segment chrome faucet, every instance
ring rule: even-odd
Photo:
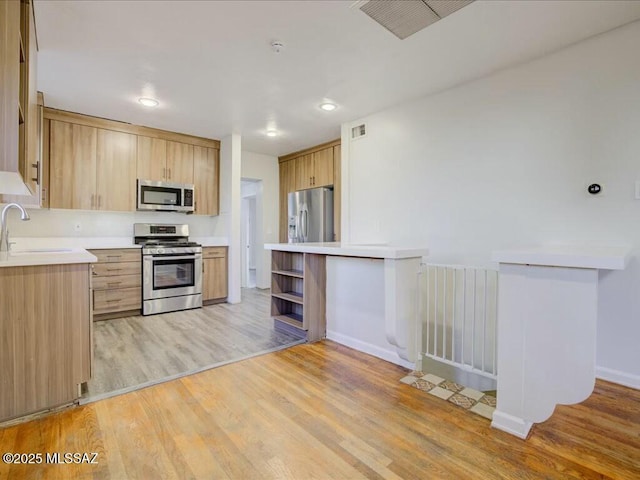
[[[7,214],[8,210],[12,208],[18,208],[21,212],[21,221],[31,220],[26,210],[20,205],[16,203],[9,203],[4,207],[0,216],[0,251],[9,251],[9,235],[7,221]]]

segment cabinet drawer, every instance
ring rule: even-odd
[[[125,288],[110,290],[94,290],[94,313],[98,314],[137,309],[141,309],[141,299],[142,293],[139,287],[133,288]]]
[[[92,284],[94,290],[117,289],[136,287],[141,287],[141,277],[138,273],[133,275],[118,275],[97,277],[93,277]]]
[[[125,262],[141,262],[141,249],[105,249],[103,250],[90,250],[91,253],[95,255],[100,263]]]
[[[215,258],[226,257],[227,253],[227,247],[203,247],[203,258]]]
[[[94,280],[98,277],[110,276],[133,275],[141,275],[141,261],[139,260],[136,262],[114,262],[93,264],[93,270]],[[93,285],[96,285],[95,280]]]

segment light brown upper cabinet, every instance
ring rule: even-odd
[[[52,120],[50,124],[49,134],[50,140],[50,207],[68,209],[93,209],[95,204],[96,177],[97,137],[97,128]]]
[[[143,136],[138,136],[137,179],[150,180],[192,184],[194,179],[194,156],[193,145],[156,138]]]
[[[97,209],[112,211],[133,211],[136,207],[136,187],[135,176],[136,154],[136,136],[131,134],[102,129],[98,129],[97,136],[97,186],[96,190],[97,200]]]
[[[306,189],[333,185],[333,172],[334,168],[333,151],[333,146],[322,150],[303,155],[295,159],[296,165],[296,190],[302,190]]]
[[[59,121],[51,120],[49,132],[50,144],[49,158],[50,162],[50,207],[55,208],[121,211],[133,211],[135,207],[135,175],[136,141],[135,135]]]
[[[167,141],[163,139],[143,136],[137,136],[137,178],[143,180],[162,181],[166,181],[166,170]]]
[[[196,214],[215,215],[219,214],[219,141],[181,134],[53,109],[44,108],[44,129],[43,158],[48,159],[51,197],[50,208],[94,209],[118,211],[136,211],[136,179],[162,181],[195,185]]]
[[[179,183],[194,184],[194,173],[193,169],[194,163],[194,146],[189,144],[177,142],[167,141],[167,181],[175,183]]]
[[[32,193],[36,193],[38,165],[36,128],[37,124],[37,102],[36,81],[37,49],[36,35],[31,0],[5,0],[0,2],[0,171],[10,173],[6,178],[10,181],[12,189],[24,183]]]
[[[194,168],[193,173],[195,185],[195,214],[204,215],[219,215],[219,151],[213,148],[194,146]]]

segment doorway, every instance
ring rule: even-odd
[[[242,287],[247,288],[255,288],[257,285],[257,279],[261,272],[261,252],[258,248],[260,244],[259,239],[259,226],[258,209],[261,199],[262,181],[258,181],[249,179],[242,179],[241,188],[242,201],[241,206],[241,230],[242,250],[241,267],[242,265],[241,282]]]

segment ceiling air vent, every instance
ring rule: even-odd
[[[360,7],[362,11],[399,38],[404,39],[473,2],[475,0],[371,0]]]
[[[351,132],[351,139],[353,140],[358,139],[366,135],[366,124],[362,124],[355,127],[352,127]]]

